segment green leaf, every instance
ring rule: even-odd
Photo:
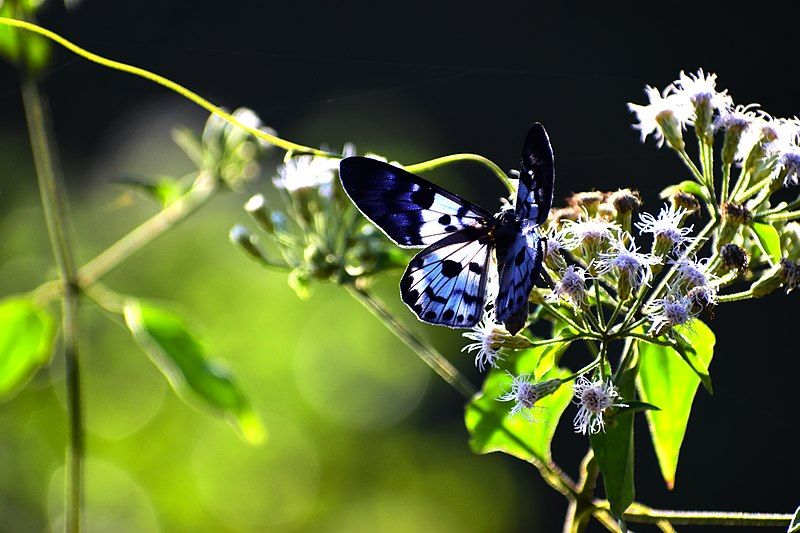
[[[253,412],[247,399],[229,372],[219,362],[207,359],[205,348],[195,332],[191,331],[185,320],[176,313],[152,303],[131,299],[124,305],[124,316],[127,325],[136,340],[166,377],[177,394],[188,403],[202,405],[228,417],[244,438],[252,443],[261,443],[265,437],[265,431],[257,415]]]
[[[658,411],[661,409],[657,406],[649,403],[635,400],[630,400],[626,399],[625,402],[626,407],[622,407],[618,409],[618,413],[631,412],[637,412],[653,410],[654,411]]]
[[[640,395],[643,400],[660,406],[662,410],[645,412],[662,475],[669,490],[674,487],[675,477],[680,450],[685,434],[695,394],[701,380],[697,373],[682,360],[680,355],[672,348],[638,341],[638,347],[640,356],[639,363],[640,368],[637,383]],[[685,328],[681,331],[694,346],[694,352],[697,360],[707,369],[713,354],[714,336],[708,327],[698,320],[692,322],[692,330]]]
[[[28,296],[14,296],[0,301],[0,398],[5,399],[17,391],[37,369],[47,364],[52,356],[55,333],[54,321],[50,315],[36,305]]]
[[[612,514],[617,518],[621,518],[623,513],[635,499],[634,474],[634,448],[633,427],[634,415],[632,411],[624,412],[620,411],[608,421],[604,432],[593,434],[590,439],[596,462],[603,478],[606,496],[609,502]],[[618,389],[622,399],[627,403],[629,398],[633,398],[635,393],[635,380],[636,368],[624,371],[618,384]]]
[[[129,187],[141,193],[148,198],[153,200],[165,207],[182,197],[186,191],[186,187],[180,181],[168,176],[159,176],[151,177],[147,176],[125,175],[113,181]]]
[[[559,364],[560,358],[570,345],[572,341],[568,341],[532,348],[531,351],[534,354],[539,354],[533,375],[538,380]],[[576,332],[565,323],[558,321],[553,323],[552,338],[556,338],[574,335]]]
[[[753,222],[751,227],[761,246],[770,258],[773,264],[779,264],[782,258],[781,241],[778,231],[770,224],[765,223]]]
[[[51,47],[49,40],[32,32],[8,26],[0,26],[0,56],[16,66],[21,70],[25,69],[29,74],[36,74],[46,67],[50,57]],[[0,16],[18,19],[29,19],[40,6],[42,2],[28,0],[21,3],[8,1],[0,2]]]
[[[798,507],[792,519],[788,528],[787,533],[796,533],[800,532],[800,507]]]
[[[715,337],[712,331],[700,319],[695,319],[690,324],[673,327],[676,343],[675,350],[698,376],[709,394],[713,394],[713,388],[708,368],[713,354],[713,347],[715,343]]]
[[[511,403],[497,400],[510,389],[512,377],[500,369],[492,369],[485,380],[483,390],[474,397],[466,407],[465,424],[470,434],[470,446],[475,453],[483,454],[500,451],[527,461],[551,461],[550,444],[560,417],[572,399],[572,388],[568,385],[563,385],[551,395],[540,400],[533,409],[533,423],[520,415],[510,416]],[[532,373],[540,355],[531,350],[515,355],[515,367],[511,369],[515,374],[524,373]],[[564,369],[554,368],[541,378],[545,380],[566,377],[571,373]]]
[[[669,186],[662,190],[659,195],[661,199],[665,199],[679,192],[688,193],[699,197],[703,199],[706,198],[706,191],[698,182],[690,180],[686,180],[676,184]]]

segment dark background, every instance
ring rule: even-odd
[[[248,105],[285,137],[304,144],[340,146],[346,140],[406,162],[457,152],[477,152],[509,168],[516,163],[522,137],[532,120],[544,122],[550,133],[557,160],[557,198],[581,189],[639,188],[651,210],[657,208],[657,192],[667,184],[686,178],[686,173],[670,152],[640,143],[624,103],[643,101],[643,84],[666,85],[682,70],[706,69],[719,74],[719,87],[728,88],[737,103],[758,102],[775,116],[798,114],[796,6],[749,2],[746,13],[731,3],[609,3],[591,2],[484,4],[413,2],[144,2],[87,0],[69,14],[55,1],[41,13],[39,22],[99,54],[154,70],[229,108]],[[711,323],[718,340],[712,371],[716,395],[699,390],[681,457],[675,491],[664,489],[643,419],[637,429],[637,498],[655,507],[790,512],[798,505],[797,408],[797,294],[775,294],[758,301],[724,305]],[[97,185],[80,181],[81,159],[100,150],[112,124],[154,100],[189,106],[151,83],[101,68],[59,50],[42,80],[49,95],[73,190]],[[530,521],[547,524],[542,531],[558,530],[565,505],[525,464],[505,457],[516,469],[517,490],[538,500],[537,510],[548,509],[548,517],[528,516],[524,506],[517,511],[520,530]],[[437,382],[415,421],[422,429],[458,423],[463,413],[458,396]],[[453,188],[475,199],[494,198],[500,191],[481,167],[466,165],[442,174]],[[0,68],[3,131],[24,131],[14,70],[3,64]],[[583,454],[581,440],[559,434],[554,447],[556,459],[569,465]]]

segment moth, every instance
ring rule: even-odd
[[[366,157],[348,157],[341,160],[339,174],[344,190],[363,215],[398,245],[405,248],[426,247],[410,261],[400,283],[401,299],[424,322],[456,328],[471,328],[481,320],[486,303],[489,272],[496,267],[499,278],[499,289],[493,305],[496,317],[513,334],[523,328],[527,316],[529,295],[540,274],[545,242],[536,229],[546,220],[552,204],[554,184],[554,162],[552,148],[546,131],[540,123],[533,123],[523,143],[518,189],[513,209],[509,206],[494,214],[418,176],[390,164]]]

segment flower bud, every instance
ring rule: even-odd
[[[257,194],[252,197],[245,203],[244,208],[247,213],[250,214],[263,230],[270,234],[274,234],[275,228],[271,218],[271,214],[266,206],[266,200],[263,194]]]
[[[772,292],[781,286],[785,287],[786,293],[789,293],[800,285],[800,263],[796,263],[784,258],[779,264],[774,266],[767,274],[753,284],[751,288],[754,297],[762,297]]]
[[[697,95],[692,99],[695,109],[695,117],[694,124],[698,139],[708,145],[713,144],[713,129],[712,125],[713,113],[713,107],[711,101],[711,95],[707,93]]]
[[[720,255],[722,262],[722,268],[726,271],[736,270],[740,273],[746,269],[748,265],[748,259],[747,252],[741,247],[735,244],[724,244],[720,249]]]
[[[663,136],[671,147],[678,152],[685,150],[685,144],[682,135],[682,127],[681,123],[677,118],[672,110],[666,109],[658,114],[655,119],[661,129]]]
[[[557,224],[565,220],[577,221],[581,215],[580,209],[576,206],[567,207],[552,209],[549,216],[550,224]]]
[[[249,256],[259,262],[263,263],[268,261],[261,249],[258,246],[255,236],[246,228],[240,225],[236,225],[229,231],[229,239]]]
[[[612,221],[617,220],[617,212],[614,206],[609,203],[604,202],[599,204],[597,208],[597,216],[605,220]]]
[[[717,244],[719,246],[730,243],[734,238],[738,232],[741,226],[747,223],[751,220],[751,215],[748,209],[742,205],[728,202],[722,204],[722,223]]]
[[[608,201],[613,205],[616,211],[617,221],[624,230],[630,232],[631,230],[632,218],[642,204],[638,191],[633,191],[629,189],[621,189],[609,195]]]
[[[674,210],[682,209],[686,212],[686,216],[700,210],[700,203],[694,195],[686,192],[678,192],[669,197],[672,206]]]
[[[734,163],[743,131],[747,126],[747,121],[740,121],[726,125],[725,133],[722,151],[722,161],[724,165],[730,166]]]
[[[590,217],[593,216],[597,213],[597,209],[603,200],[605,195],[599,191],[590,191],[586,192],[574,193],[568,200],[568,204],[573,207],[582,208],[586,210]]]

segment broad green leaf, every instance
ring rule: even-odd
[[[47,65],[51,51],[51,44],[46,38],[31,32],[8,26],[0,26],[0,56],[21,69],[25,68],[29,73],[34,74],[38,73]],[[0,2],[0,16],[18,19],[26,19],[37,10],[41,2],[28,0],[20,3],[9,1]]]
[[[561,357],[571,343],[571,340],[538,347],[531,348],[531,354],[538,354],[536,366],[533,375],[538,381],[553,368],[558,365]],[[553,323],[552,338],[566,337],[576,334],[567,324],[562,322]]]
[[[662,190],[660,194],[660,198],[665,199],[679,192],[688,193],[702,198],[706,198],[706,191],[698,182],[690,180],[686,180],[677,184],[669,186]]]
[[[698,376],[709,394],[713,394],[713,387],[708,368],[713,354],[713,347],[715,343],[715,337],[712,331],[699,319],[695,319],[691,323],[673,328],[675,336],[677,352]]]
[[[796,533],[800,532],[800,507],[798,507],[792,519],[788,528],[787,533]]]
[[[697,373],[689,367],[677,352],[672,348],[639,341],[639,373],[637,383],[641,398],[645,401],[659,406],[661,410],[645,412],[662,475],[669,490],[674,487],[675,477],[680,450],[685,434],[695,394],[701,380]],[[694,320],[690,329],[685,328],[681,331],[693,345],[696,358],[706,369],[711,361],[715,339],[709,328],[699,320]]]
[[[55,333],[54,321],[48,313],[36,305],[30,298],[23,296],[14,296],[0,301],[0,398],[6,398],[18,390],[37,369],[47,364],[52,356]]]
[[[484,382],[483,390],[474,397],[466,407],[465,424],[471,436],[470,446],[475,453],[483,454],[498,451],[506,453],[527,461],[536,460],[548,462],[551,458],[550,444],[561,416],[572,399],[572,388],[568,385],[563,385],[551,395],[544,398],[537,403],[532,413],[533,421],[528,420],[520,414],[512,417],[509,413],[512,403],[497,400],[510,389],[512,378],[502,369],[492,369]],[[540,354],[529,351],[515,355],[515,364],[511,371],[516,374],[523,373],[532,373]],[[542,377],[542,380],[567,377],[570,373],[566,369],[555,368]]]
[[[753,222],[751,227],[761,246],[770,258],[773,264],[779,264],[782,258],[781,241],[778,231],[770,224],[765,223]]]
[[[635,499],[634,474],[634,444],[633,431],[634,413],[620,411],[606,424],[605,431],[592,435],[590,439],[596,462],[603,478],[606,496],[609,502],[612,514],[617,518],[621,518],[623,513]],[[622,399],[627,400],[634,397],[635,391],[635,380],[636,368],[624,371],[618,384],[618,389]]]
[[[216,362],[207,358],[205,348],[196,333],[192,332],[185,320],[176,313],[152,303],[133,299],[126,302],[124,309],[125,322],[136,340],[164,374],[177,394],[189,404],[198,403],[228,417],[246,440],[258,444],[265,439],[265,431],[257,415],[253,412],[247,399],[227,369]]]

